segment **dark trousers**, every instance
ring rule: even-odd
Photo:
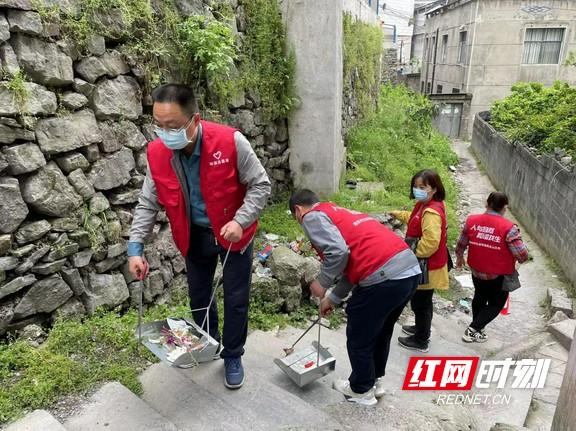
[[[346,331],[347,337],[347,348],[352,370],[349,380],[351,389],[357,393],[365,393],[374,386],[375,379],[384,376],[390,348],[390,342],[395,324],[413,292],[417,286],[420,275],[400,280],[389,280],[373,286],[356,288],[349,301],[346,310],[348,318]]]
[[[423,290],[416,290],[416,291],[411,299],[411,308],[415,315],[415,326],[416,328],[414,337],[418,342],[427,344],[431,333],[431,325],[433,314],[433,304],[432,299],[434,291],[433,289],[427,289]]]
[[[230,252],[223,273],[224,307],[224,323],[222,343],[224,347],[221,358],[240,357],[244,352],[244,346],[247,337],[248,323],[248,313],[250,289],[252,262],[252,244],[243,252]],[[191,310],[207,307],[210,302],[218,256],[223,263],[227,250],[216,243],[214,235],[210,229],[192,226],[190,248],[186,261]],[[218,324],[218,315],[216,297],[212,304],[209,315],[209,334],[220,342],[220,334]],[[194,321],[201,326],[205,319],[206,310],[193,312]],[[202,329],[207,329],[208,321]]]
[[[482,280],[472,276],[475,289],[475,293],[472,303],[473,320],[470,326],[477,331],[484,329],[486,325],[496,318],[504,306],[508,298],[509,292],[502,291],[503,275],[493,280]]]

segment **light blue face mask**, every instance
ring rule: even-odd
[[[424,190],[417,188],[414,187],[413,190],[413,194],[415,199],[419,201],[424,201],[428,200],[428,193]]]
[[[181,150],[185,148],[190,142],[187,137],[186,131],[194,119],[192,118],[185,126],[180,129],[172,129],[166,130],[161,128],[157,126],[154,126],[154,130],[155,134],[159,137],[168,148],[172,150]]]

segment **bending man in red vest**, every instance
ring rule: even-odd
[[[152,92],[154,128],[158,138],[148,144],[147,152],[148,170],[134,215],[128,247],[129,269],[137,277],[145,272],[143,253],[144,243],[153,230],[156,214],[162,207],[166,211],[175,243],[186,260],[191,309],[197,309],[209,306],[218,256],[223,261],[229,248],[230,252],[223,273],[224,297],[224,322],[223,335],[219,356],[224,359],[226,387],[240,388],[245,380],[241,359],[247,335],[249,297],[252,263],[252,243],[259,215],[266,203],[271,187],[266,173],[246,138],[238,131],[223,125],[200,120],[197,102],[191,89],[183,85],[167,84],[156,89]],[[209,316],[210,335],[220,341],[216,303],[213,301]],[[205,323],[205,311],[197,311],[192,314],[199,325]]]
[[[463,334],[463,342],[487,342],[487,336],[484,330],[485,326],[497,317],[507,301],[509,292],[503,290],[504,276],[515,273],[515,262],[523,263],[528,260],[528,251],[521,238],[519,229],[510,221],[503,217],[508,204],[508,198],[504,193],[492,192],[487,199],[487,210],[484,214],[472,215],[467,218],[456,248],[457,261],[456,266],[461,268],[464,264],[464,252],[468,247],[468,264],[471,269],[475,293],[472,303],[473,321]]]
[[[320,275],[311,285],[312,295],[322,298],[320,313],[324,316],[344,300],[352,290],[352,294],[347,305],[347,346],[352,372],[348,380],[335,380],[334,388],[345,395],[349,401],[365,405],[375,405],[378,397],[384,395],[384,376],[394,326],[406,304],[416,289],[421,272],[417,259],[403,240],[376,220],[365,214],[339,207],[331,203],[319,203],[318,196],[309,190],[295,191],[290,200],[290,210],[302,227],[323,261]],[[327,289],[334,286],[332,290],[327,293]]]

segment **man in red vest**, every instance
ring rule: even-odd
[[[528,251],[521,238],[519,230],[515,224],[504,217],[508,203],[508,198],[504,193],[494,192],[489,195],[487,202],[486,212],[482,214],[472,215],[467,218],[456,248],[457,261],[456,266],[461,268],[464,264],[464,252],[468,247],[468,264],[472,272],[472,276],[475,292],[472,304],[473,321],[466,330],[462,338],[466,342],[477,342],[482,343],[487,341],[487,335],[484,331],[485,326],[497,317],[507,301],[509,292],[503,289],[504,277],[515,274],[515,262],[523,263],[528,260]]]
[[[247,139],[239,131],[226,126],[201,120],[193,90],[183,85],[167,84],[157,88],[152,92],[153,106],[154,130],[158,138],[147,145],[148,170],[135,211],[128,244],[129,270],[137,277],[145,275],[146,265],[143,256],[144,243],[152,232],[157,212],[163,208],[169,220],[174,242],[186,260],[190,305],[193,310],[209,306],[212,296],[214,276],[218,257],[223,261],[229,252],[223,272],[224,302],[224,329],[219,356],[225,360],[225,385],[232,390],[241,387],[244,381],[244,372],[241,360],[247,335],[249,295],[252,264],[252,243],[256,230],[259,214],[265,205],[271,189],[270,180]],[[205,310],[192,312],[195,322],[206,327],[209,322],[210,335],[220,342],[217,307],[214,300],[207,319]]]
[[[394,326],[406,304],[417,287],[421,272],[417,259],[403,240],[375,219],[365,214],[339,207],[332,203],[320,203],[318,197],[311,190],[300,190],[291,195],[290,210],[300,224],[323,261],[320,275],[311,284],[312,295],[322,298],[320,309],[321,315],[326,315],[352,292],[347,304],[347,346],[352,372],[348,380],[335,380],[334,388],[345,395],[348,401],[366,405],[374,405],[385,392],[384,377]]]

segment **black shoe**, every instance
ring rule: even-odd
[[[415,336],[416,332],[416,326],[414,325],[403,325],[402,328],[402,332],[407,335],[410,336]],[[430,337],[429,336],[428,341],[430,341]]]
[[[410,336],[411,336],[415,335],[416,331],[416,326],[414,325],[402,325],[402,332],[407,335]]]
[[[407,337],[398,337],[398,343],[403,347],[410,350],[416,350],[425,353],[429,352],[429,342],[422,343],[416,340],[414,336]]]

